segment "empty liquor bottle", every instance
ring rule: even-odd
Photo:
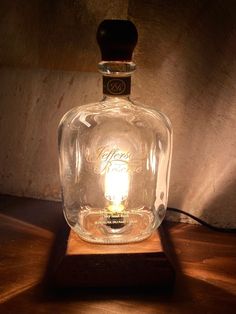
[[[64,214],[69,225],[81,238],[87,241],[97,243],[126,243],[140,241],[150,236],[155,229],[160,225],[165,215],[167,204],[172,145],[172,129],[169,119],[163,114],[156,110],[137,104],[130,99],[131,76],[135,69],[135,65],[132,61],[132,54],[137,41],[137,31],[133,23],[127,20],[104,20],[98,27],[97,40],[101,50],[102,59],[98,67],[103,76],[103,99],[96,103],[75,107],[63,116],[59,126],[59,137],[60,173],[62,189]]]

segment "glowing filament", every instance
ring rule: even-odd
[[[122,201],[123,201],[128,197],[129,187],[129,178],[128,165],[126,162],[118,161],[113,161],[109,166],[107,169],[105,176],[105,198],[111,202],[111,205],[107,208],[113,212],[121,212],[124,208],[123,204],[122,206]]]

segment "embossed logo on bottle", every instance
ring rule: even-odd
[[[92,157],[87,150],[86,155],[86,159],[90,164],[92,162],[95,173],[104,174],[108,169],[112,169],[115,164],[114,170],[121,172],[123,171],[136,172],[138,173],[142,171],[142,164],[143,158],[137,158],[127,151],[123,151],[117,147],[102,146],[97,149],[95,155]]]

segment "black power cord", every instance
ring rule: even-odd
[[[199,218],[191,214],[179,209],[175,208],[168,207],[167,210],[170,211],[179,213],[187,216],[196,221],[202,225],[215,231],[229,233],[234,233],[236,232],[236,228],[226,228],[214,226]]]

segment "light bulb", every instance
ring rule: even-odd
[[[129,174],[128,163],[124,161],[117,160],[113,160],[107,168],[106,170],[105,177],[105,198],[112,203],[108,206],[108,210],[112,213],[119,213],[123,211],[124,209],[124,205],[122,205],[122,202],[127,199],[129,191]]]

